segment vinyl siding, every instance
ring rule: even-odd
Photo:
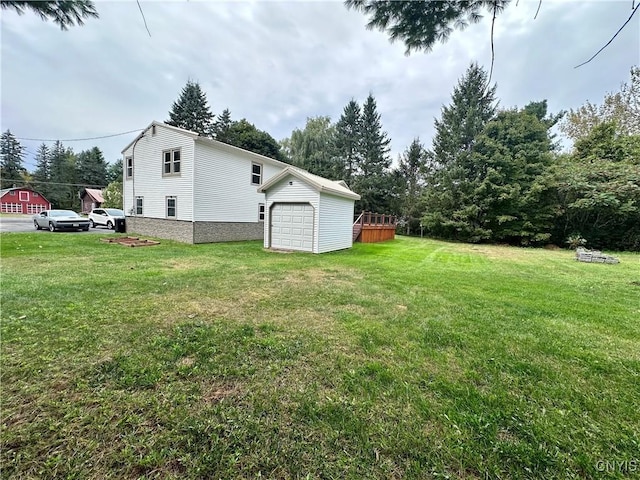
[[[313,252],[318,254],[317,228],[315,228],[319,223],[319,193],[312,187],[295,177],[288,175],[279,182],[269,188],[267,194],[267,198],[265,212],[265,235],[264,244],[265,248],[270,248],[270,234],[269,229],[271,208],[274,203],[308,203],[312,205],[314,209],[314,229]],[[288,184],[292,181],[292,185]]]
[[[252,162],[260,163],[262,167],[262,183],[283,170],[283,166],[270,164],[267,160],[258,160],[250,154],[226,150],[224,146],[217,146],[196,142],[195,146],[196,166],[194,185],[194,201],[195,205],[194,220],[208,222],[258,222],[258,204],[265,203],[265,194],[257,192],[259,185],[252,184]]]
[[[131,213],[137,196],[143,196],[143,218],[166,218],[165,197],[170,196],[177,196],[177,215],[176,220],[193,221],[193,176],[194,140],[189,136],[157,124],[155,136],[149,128],[138,142],[127,149],[123,155],[123,183],[124,209],[127,216]],[[163,176],[163,162],[162,151],[176,148],[181,148],[181,169],[180,176]],[[134,173],[133,178],[126,178],[126,158],[132,155],[134,151]]]
[[[344,198],[324,193],[321,193],[320,200],[318,238],[318,253],[349,248],[352,248],[352,230],[354,211],[354,200]]]

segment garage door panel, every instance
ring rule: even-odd
[[[295,204],[277,203],[272,206],[271,219],[271,246],[274,248],[282,248],[306,251],[312,251],[313,247],[313,234],[314,214],[313,207],[309,204]]]

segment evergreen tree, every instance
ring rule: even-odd
[[[98,147],[93,147],[92,149],[80,152],[76,158],[77,180],[81,184],[92,187],[102,187],[107,185],[107,165],[103,155]]]
[[[546,192],[542,179],[553,159],[552,152],[553,146],[549,130],[549,122],[545,121],[546,102],[531,103],[521,110],[513,109],[501,112],[485,126],[483,133],[477,137],[477,142],[472,156],[474,176],[468,179],[472,190],[465,207],[475,206],[471,215],[465,216],[465,212],[472,212],[467,208],[454,213],[458,222],[466,221],[470,238],[475,240],[486,239],[493,242],[527,245],[544,243],[550,240],[556,213],[554,206],[548,203]],[[536,113],[541,106],[545,106],[542,115]]]
[[[60,141],[56,141],[51,149],[50,162],[50,188],[49,199],[55,208],[72,209],[78,206],[78,189],[76,175],[76,158],[73,152],[70,148],[66,148]]]
[[[51,173],[50,172],[50,153],[49,149],[45,143],[42,143],[37,150],[35,159],[36,161],[36,168],[33,174],[33,182],[37,191],[38,191],[47,198],[49,198],[50,185],[49,185]]]
[[[428,154],[418,138],[416,138],[399,158],[398,167],[396,171],[401,186],[400,199],[400,211],[401,219],[405,222],[406,234],[409,234],[418,230],[422,211],[420,199],[425,183],[428,166],[427,160]]]
[[[26,9],[30,9],[45,21],[49,19],[60,26],[61,30],[67,30],[69,26],[79,25],[80,26],[84,24],[84,19],[89,18],[98,18],[98,14],[92,0],[58,0],[38,1],[16,0],[2,0],[2,9],[14,8],[18,14],[22,15]]]
[[[390,176],[389,168],[391,163],[389,156],[389,145],[390,141],[386,133],[382,129],[381,118],[378,112],[375,99],[370,93],[362,109],[359,149],[360,153],[357,164],[358,172],[354,182],[354,189],[361,195],[361,199],[356,203],[359,209],[381,213],[389,213],[392,201],[393,182]]]
[[[214,137],[217,140],[225,143],[229,143],[229,132],[233,122],[232,122],[229,108],[225,108],[218,118],[214,123],[213,129]]]
[[[353,187],[353,181],[361,155],[361,129],[362,127],[361,110],[359,105],[353,98],[345,107],[341,116],[336,124],[335,143],[336,154],[340,163],[340,169],[343,171],[342,178],[350,187]]]
[[[108,165],[107,170],[107,183],[109,184],[113,182],[123,182],[123,161],[121,157],[119,159],[112,163]]]
[[[24,148],[11,132],[8,130],[2,134],[0,141],[0,153],[1,157],[0,166],[0,188],[10,188],[16,185],[21,185],[23,182],[23,174],[27,172],[23,166]]]
[[[442,108],[441,119],[435,122],[436,133],[434,138],[432,155],[434,166],[434,170],[429,179],[430,186],[425,195],[425,207],[427,213],[423,220],[429,234],[445,238],[458,239],[470,239],[467,220],[458,220],[457,212],[465,211],[465,218],[474,215],[478,207],[471,198],[472,187],[470,182],[478,175],[477,165],[471,156],[478,136],[482,133],[487,123],[496,113],[495,86],[487,88],[487,72],[476,64],[471,64],[454,89],[451,104]],[[481,240],[485,235],[480,235],[475,241]]]
[[[289,158],[292,163],[314,174],[330,179],[339,180],[343,172],[336,157],[335,148],[335,127],[328,116],[321,116],[312,118],[308,118],[304,130],[296,129],[292,132],[290,140],[284,143],[288,151]]]
[[[169,120],[166,121],[167,124],[195,132],[201,135],[209,137],[213,137],[214,116],[211,111],[205,94],[198,83],[188,80],[177,101],[173,103],[172,109],[169,113]]]
[[[370,29],[376,28],[389,33],[391,41],[401,40],[405,43],[407,55],[414,50],[430,51],[436,42],[446,42],[454,29],[463,29],[470,23],[477,23],[482,17],[481,13],[484,9],[493,16],[500,14],[511,0],[474,0],[470,1],[450,0],[421,0],[399,1],[361,0],[345,0],[346,6],[360,11],[371,16],[367,26]]]

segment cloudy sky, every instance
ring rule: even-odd
[[[101,18],[88,20],[85,25],[64,31],[30,13],[20,16],[6,9],[1,12],[1,128],[21,138],[66,140],[102,136],[145,128],[153,119],[163,121],[188,78],[200,82],[215,115],[228,107],[234,120],[244,117],[279,140],[289,136],[294,128],[303,128],[307,117],[329,115],[335,122],[351,97],[362,103],[370,91],[375,95],[385,131],[389,134],[394,159],[418,135],[425,144],[431,145],[434,119],[440,115],[441,105],[449,103],[452,87],[473,60],[486,67],[490,65],[490,22],[486,19],[462,32],[455,31],[448,43],[436,45],[432,52],[405,56],[403,44],[390,44],[385,33],[365,30],[366,17],[336,1],[190,1],[141,1],[151,37],[147,33],[136,2],[95,2]],[[574,69],[605,44],[631,13],[631,0],[575,1],[545,0],[536,20],[537,0],[519,0],[498,17],[495,34],[496,60],[494,74],[502,107],[521,106],[533,100],[548,99],[551,112],[578,107],[587,100],[599,103],[606,92],[617,90],[628,79],[631,66],[640,64],[640,15],[636,16],[618,38],[590,64]],[[111,162],[120,158],[120,152],[137,134],[133,133],[117,137],[64,143],[77,151],[97,145]],[[33,155],[41,141],[21,140],[28,153],[26,167],[33,170]]]

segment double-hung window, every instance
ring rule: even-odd
[[[138,195],[135,199],[135,214],[138,215],[143,215],[143,197]]]
[[[180,149],[172,149],[163,151],[163,176],[179,175],[181,170],[181,154]]]
[[[257,163],[252,163],[252,184],[259,185],[262,183],[262,165]]]
[[[166,217],[170,219],[175,219],[177,216],[177,197],[173,196],[170,196],[166,197]]]
[[[259,204],[258,214],[258,218],[260,222],[264,222],[265,218],[265,204],[261,204],[263,203]]]
[[[133,157],[126,157],[125,161],[126,165],[126,178],[132,178],[133,176]]]

